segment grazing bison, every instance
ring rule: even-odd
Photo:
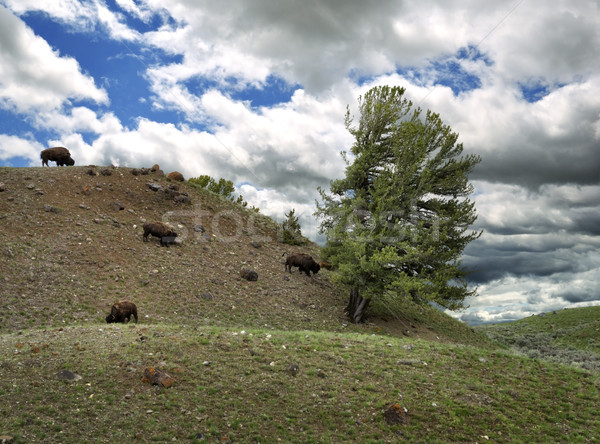
[[[76,163],[71,157],[70,153],[68,149],[63,147],[53,147],[41,151],[42,166],[49,166],[47,161],[55,161],[58,166],[72,166]]]
[[[143,235],[143,240],[148,242],[148,237],[151,233],[152,236],[160,238],[162,244],[162,238],[167,237],[177,237],[177,233],[173,229],[172,227],[165,223],[161,222],[148,222],[143,225],[144,234]]]
[[[124,300],[116,303],[112,306],[110,314],[106,316],[106,323],[125,323],[130,321],[130,317],[133,316],[137,324],[138,320],[137,311],[137,306],[131,301]]]
[[[298,267],[300,272],[305,272],[309,277],[311,270],[315,275],[320,271],[320,266],[310,255],[303,253],[296,253],[298,254],[293,254],[286,257],[285,267],[291,274],[291,267]]]

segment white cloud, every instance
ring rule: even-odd
[[[40,151],[46,148],[37,142],[36,141],[24,139],[20,137],[0,134],[0,159],[4,161],[16,157],[22,157],[31,159],[32,165],[35,159],[40,162],[37,166],[41,166]]]
[[[92,22],[95,22],[95,11],[91,2],[82,2],[78,0],[56,0],[50,1],[28,0],[5,0],[3,3],[11,10],[20,15],[33,11],[39,11],[59,20],[64,23],[68,23],[72,25],[77,25],[78,29],[82,31],[90,30]]]
[[[5,8],[0,6],[0,60],[0,106],[22,112],[57,109],[71,99],[79,100],[88,99],[100,103],[108,103],[108,98],[105,91],[96,87],[94,79],[82,73],[78,63],[74,58],[62,57],[41,38],[37,36],[19,19],[13,15]]]

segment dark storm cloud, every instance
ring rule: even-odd
[[[492,247],[485,250],[470,248],[463,261],[464,268],[471,271],[467,279],[475,284],[488,283],[508,276],[519,277],[547,277],[558,273],[575,272],[580,270],[581,266],[578,255],[574,255],[567,250],[563,251],[558,250],[542,252],[526,252],[522,251],[502,252]]]

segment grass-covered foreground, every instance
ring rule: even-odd
[[[504,351],[439,343],[418,339],[344,333],[268,330],[235,330],[223,328],[155,325],[93,325],[29,331],[0,335],[0,434],[12,436],[14,442],[211,442],[535,442],[592,442],[600,438],[599,375],[517,356]],[[144,369],[151,366],[165,371],[176,380],[168,389],[142,382]],[[78,380],[64,383],[56,375],[65,368],[82,377]],[[386,408],[395,404],[396,415],[385,415]],[[299,368],[295,375],[289,366]]]

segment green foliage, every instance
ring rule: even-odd
[[[211,177],[207,175],[202,175],[195,178],[191,178],[187,181],[198,186],[206,189],[217,194],[222,195],[234,201],[233,194],[236,190],[232,181],[221,178],[217,181]]]
[[[355,139],[350,152],[353,162],[349,162],[347,153],[342,153],[347,163],[345,178],[331,181],[330,194],[320,189],[322,202],[317,204],[317,215],[322,218],[321,231],[327,234],[326,257],[339,269],[341,281],[359,290],[364,299],[382,295],[412,299],[418,302],[431,301],[452,310],[462,308],[465,297],[475,293],[466,289],[465,270],[461,267],[460,255],[468,243],[480,236],[481,232],[466,232],[476,218],[474,204],[467,198],[473,191],[467,176],[481,159],[475,155],[462,155],[463,146],[457,142],[458,138],[436,113],[428,111],[424,114],[404,97],[404,88],[383,86],[373,88],[359,99],[360,118],[357,127],[347,110],[346,127]]]
[[[243,207],[247,207],[249,203],[244,200],[242,195],[235,196],[235,187],[232,181],[221,178],[218,181],[208,175],[200,175],[200,176],[188,179],[188,182],[197,187],[202,188],[222,196]],[[259,212],[259,208],[251,207],[252,210],[257,213]]]
[[[285,214],[286,220],[283,221],[280,226],[280,234],[281,242],[291,245],[302,245],[306,244],[306,239],[302,236],[300,224],[298,218],[295,214],[295,209],[291,209],[288,213]]]

